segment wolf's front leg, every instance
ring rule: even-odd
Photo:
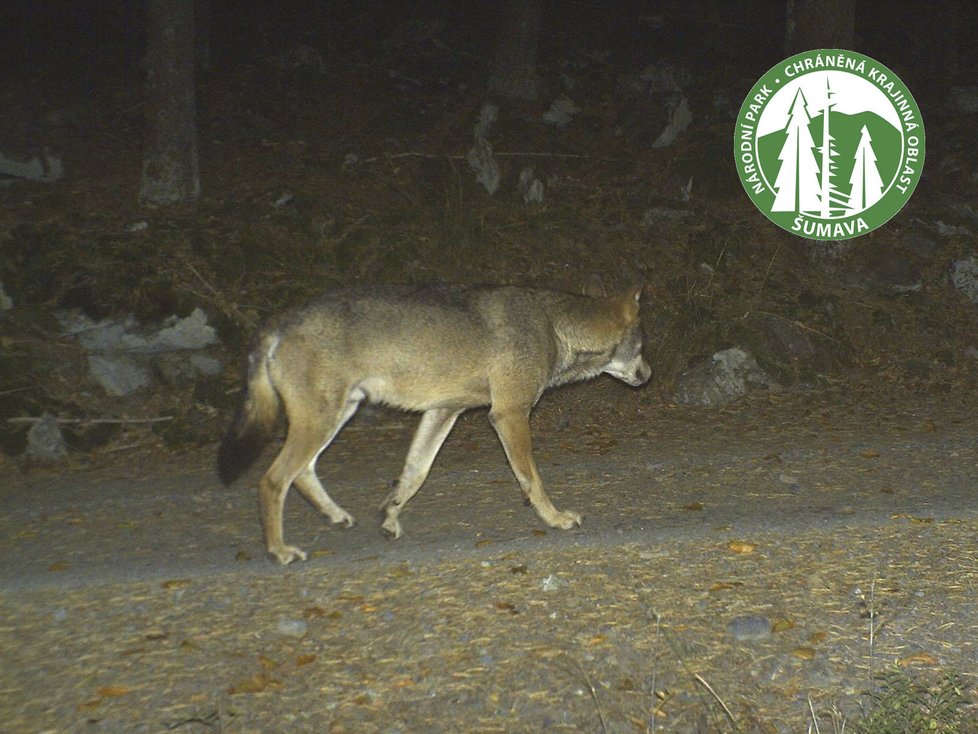
[[[525,498],[539,516],[548,526],[561,529],[571,529],[582,524],[581,514],[569,511],[560,511],[554,506],[545,492],[532,455],[532,446],[529,425],[529,411],[521,409],[498,409],[494,406],[490,413],[490,420],[502,443],[512,469],[520,484]]]
[[[414,496],[425,480],[437,454],[459,415],[462,411],[451,409],[432,409],[424,413],[413,438],[402,474],[380,507],[385,516],[380,528],[392,538],[400,538],[402,531],[398,517],[403,506]]]

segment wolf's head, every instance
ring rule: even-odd
[[[642,353],[643,334],[639,317],[641,295],[643,288],[639,285],[628,290],[624,295],[612,297],[618,310],[623,327],[620,338],[615,346],[609,361],[602,371],[632,386],[643,385],[651,377],[651,368],[645,360]]]

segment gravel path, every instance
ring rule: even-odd
[[[978,496],[975,491],[977,420],[951,398],[824,394],[769,395],[720,412],[659,406],[602,383],[590,403],[573,389],[544,402],[534,420],[537,458],[555,504],[584,513],[584,527],[572,532],[547,531],[519,501],[518,491],[483,414],[465,416],[443,450],[427,484],[401,517],[406,537],[391,543],[378,533],[376,507],[399,468],[413,421],[408,417],[376,413],[352,425],[320,462],[320,473],[334,497],[361,521],[352,531],[327,528],[299,498],[289,497],[286,538],[311,552],[310,561],[283,569],[264,560],[252,489],[219,487],[205,452],[66,473],[7,473],[0,495],[0,730],[121,732],[720,731],[805,732],[813,706],[825,731],[831,731],[830,711],[856,718],[877,673],[894,665],[917,676],[957,671],[970,697],[978,699]]]

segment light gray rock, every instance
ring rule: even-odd
[[[722,405],[744,395],[753,387],[770,387],[776,383],[760,368],[755,359],[743,350],[735,347],[715,353],[709,358],[687,367],[679,378],[675,398],[677,403],[707,406]]]
[[[62,461],[67,455],[67,446],[62,432],[54,416],[46,412],[28,431],[26,452],[29,458],[35,461],[46,463],[52,463]]]
[[[123,356],[90,355],[88,358],[89,372],[93,380],[97,383],[111,396],[121,397],[129,395],[151,384],[151,378],[148,370],[138,365],[130,359]]]

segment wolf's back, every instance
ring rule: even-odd
[[[218,454],[218,474],[224,484],[228,485],[243,473],[255,460],[268,440],[276,422],[280,409],[280,398],[270,378],[267,360],[274,348],[277,337],[272,334],[260,333],[253,344],[248,359],[248,372],[245,386],[232,423],[222,442]]]

